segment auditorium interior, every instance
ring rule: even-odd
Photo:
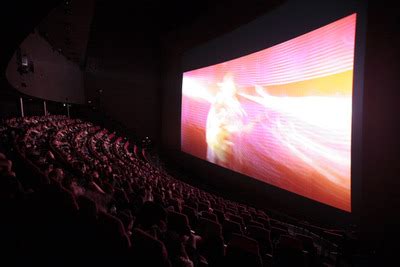
[[[337,0],[188,0],[109,1],[103,0],[46,0],[38,1],[4,0],[1,7],[2,29],[0,58],[0,266],[258,266],[393,266],[399,260],[400,228],[400,115],[400,9],[396,4],[386,1]]]

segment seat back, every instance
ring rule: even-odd
[[[249,226],[247,229],[247,235],[255,240],[259,243],[260,251],[263,254],[271,254],[272,252],[272,244],[270,238],[270,231],[260,227],[254,226]]]
[[[228,220],[225,220],[222,226],[223,226],[223,236],[226,243],[230,241],[231,238],[234,233],[239,234],[243,234],[242,229],[240,224],[236,222]]]
[[[270,233],[271,240],[273,243],[277,243],[281,235],[286,235],[287,233],[288,232],[284,229],[276,227],[271,227],[271,235]]]
[[[210,220],[206,218],[200,218],[198,222],[198,225],[196,229],[198,231],[195,231],[203,237],[212,236],[222,236],[222,226],[218,223],[214,221]]]
[[[184,205],[182,208],[182,213],[186,215],[188,218],[191,228],[196,228],[197,223],[198,219],[198,216],[196,210],[194,208]]]
[[[251,226],[258,226],[256,227],[264,228],[264,225],[261,223],[256,221],[250,220],[252,221],[249,221],[247,225],[248,227]]]
[[[205,211],[201,212],[201,217],[217,222],[218,222],[217,216],[215,214],[208,212]]]
[[[259,252],[259,248],[258,243],[256,240],[243,236],[244,235],[233,234],[231,239],[228,244],[226,250],[225,262],[225,266],[253,266],[262,267],[262,260]]]
[[[288,235],[281,235],[278,243],[274,251],[273,261],[275,266],[306,266],[306,259],[303,252],[303,248],[300,240]]]
[[[132,233],[131,240],[132,245],[130,249],[131,250],[130,254],[132,263],[142,264],[144,263],[148,266],[158,266],[167,267],[171,266],[168,257],[167,251],[163,243],[157,240],[143,231],[137,228],[135,228]]]
[[[197,247],[198,251],[202,256],[206,257],[208,262],[208,266],[221,266],[224,255],[225,250],[224,245],[224,241],[222,235],[222,229],[221,225],[213,221],[204,218],[200,218],[198,224],[197,233],[201,236],[201,240],[197,243]]]
[[[183,235],[190,235],[190,231],[191,229],[189,223],[188,217],[184,214],[173,211],[169,211],[167,217],[167,224],[168,230],[177,232],[178,234]]]

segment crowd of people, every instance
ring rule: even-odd
[[[165,170],[137,155],[128,140],[91,123],[62,116],[52,115],[7,119],[0,128],[0,179],[1,231],[0,246],[4,256],[0,261],[11,262],[11,266],[196,266],[322,266],[325,258],[324,246],[317,242],[316,236],[305,229],[274,219],[266,212],[201,190],[169,175]]]

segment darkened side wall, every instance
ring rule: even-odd
[[[159,101],[159,44],[156,33],[152,26],[152,17],[146,17],[137,10],[128,9],[124,10],[123,5],[117,5],[111,2],[105,1],[97,4],[93,21],[92,32],[89,40],[88,53],[85,76],[85,86],[87,98],[96,109],[100,109],[103,113],[122,124],[141,138],[148,136],[157,142],[159,134],[159,118],[160,114]]]
[[[370,1],[368,16],[365,65],[363,120],[363,151],[362,155],[363,177],[362,183],[363,193],[363,214],[361,219],[363,230],[368,234],[365,238],[379,240],[386,258],[397,257],[397,250],[400,230],[398,226],[400,222],[399,212],[400,208],[400,181],[399,177],[400,171],[400,115],[400,78],[399,74],[400,68],[400,21],[399,17],[400,9],[393,4],[381,3]]]
[[[58,52],[54,50],[50,44],[36,32],[28,35],[26,39],[20,44],[21,54],[27,56],[28,61],[33,62],[33,69],[24,74],[17,71],[18,66],[16,53],[15,52],[9,63],[6,72],[6,76],[10,84],[15,88],[24,94],[43,99],[61,102],[66,102],[80,104],[84,102],[83,73],[78,65],[68,60]]]

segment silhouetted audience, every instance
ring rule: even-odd
[[[0,127],[0,148],[10,148],[20,167],[14,173],[13,164],[4,154],[0,152],[0,250],[3,256],[1,261],[13,263],[5,266],[181,266],[187,267],[200,266],[263,266],[316,266],[321,256],[314,245],[314,239],[304,233],[296,235],[290,234],[283,222],[275,221],[272,228],[269,216],[263,211],[210,194],[174,178],[157,165],[135,156],[127,140],[90,123],[61,116],[41,116],[7,119]]]

